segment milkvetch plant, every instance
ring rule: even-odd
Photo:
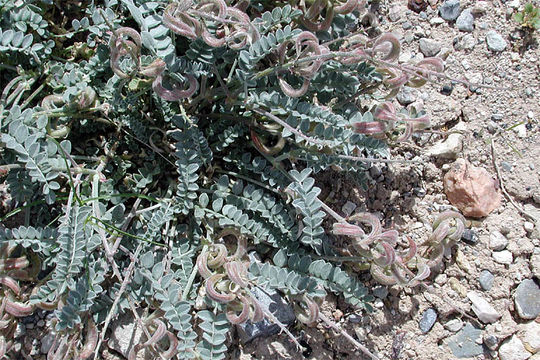
[[[256,297],[256,289],[276,289],[293,305],[299,322],[312,327],[320,321],[337,330],[362,352],[377,358],[325,316],[318,308],[328,293],[337,294],[359,310],[371,310],[371,297],[356,273],[369,270],[375,280],[386,285],[416,286],[429,277],[431,268],[439,264],[463,231],[463,217],[454,213],[442,213],[434,223],[433,235],[424,243],[404,242],[396,230],[382,228],[379,218],[365,212],[345,219],[325,204],[315,180],[318,171],[340,169],[361,186],[366,186],[366,171],[373,162],[390,162],[388,145],[410,140],[412,133],[430,126],[428,115],[413,108],[400,110],[392,100],[403,86],[420,87],[442,75],[443,61],[434,57],[415,64],[397,64],[401,42],[390,32],[372,38],[361,20],[372,17],[364,0],[264,1],[188,0],[184,1],[109,0],[74,10],[70,1],[63,11],[51,1],[0,1],[0,60],[2,92],[0,98],[0,171],[11,195],[10,211],[1,220],[16,219],[19,226],[0,228],[1,307],[0,356],[11,354],[15,321],[40,309],[53,312],[54,342],[48,355],[53,358],[97,359],[111,323],[122,313],[132,313],[146,340],[130,349],[129,360],[144,350],[164,359],[224,359],[228,333],[232,325],[269,320],[277,324],[301,348],[294,334]],[[335,236],[346,238],[346,248],[335,247]],[[324,229],[325,218],[333,223],[331,232]],[[136,309],[147,309],[142,317]]]

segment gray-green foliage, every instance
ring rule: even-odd
[[[334,255],[332,237],[326,234],[323,222],[326,217],[315,174],[338,166],[363,184],[366,168],[360,157],[389,157],[385,142],[354,132],[352,123],[374,121],[370,110],[357,99],[367,86],[380,87],[382,78],[367,61],[347,66],[336,60],[327,61],[312,78],[308,92],[299,98],[286,97],[280,89],[277,74],[277,49],[285,43],[293,44],[303,30],[298,21],[303,12],[295,5],[274,6],[271,2],[255,2],[247,12],[259,36],[238,49],[228,46],[212,47],[201,38],[189,39],[163,25],[167,2],[132,0],[94,2],[74,12],[66,25],[58,24],[53,5],[47,2],[0,0],[0,83],[5,90],[0,99],[0,165],[10,170],[5,179],[13,199],[13,211],[4,218],[21,213],[21,225],[8,230],[0,227],[0,243],[19,246],[21,254],[40,256],[42,273],[30,302],[34,307],[65,305],[54,310],[56,329],[61,336],[72,337],[91,316],[100,328],[109,314],[115,319],[120,312],[130,312],[130,303],[147,307],[149,313],[161,318],[179,341],[176,358],[224,359],[227,350],[226,341],[230,326],[224,307],[204,295],[205,280],[197,273],[196,259],[207,245],[220,241],[218,233],[231,228],[247,238],[249,249],[258,251],[262,260],[248,266],[251,285],[278,289],[291,301],[304,294],[320,299],[331,291],[358,308],[370,309],[367,289],[346,266],[323,258]],[[186,90],[188,78],[196,79],[198,89],[188,97],[168,102],[156,88],[156,75],[142,75],[136,71],[125,78],[112,71],[115,40],[110,34],[128,25],[141,37],[141,48],[137,48],[140,64],[128,56],[135,38],[125,41],[118,64],[121,69],[146,68],[160,59],[165,63],[159,74],[167,90]],[[361,19],[359,11],[335,17],[332,27],[318,34],[328,42],[351,33],[346,29]],[[219,36],[219,26],[206,19],[214,35]],[[276,116],[282,123],[277,123],[263,112]],[[277,153],[264,149],[278,147]]]

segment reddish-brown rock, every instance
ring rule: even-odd
[[[458,159],[454,163],[444,178],[444,186],[446,194],[450,202],[460,210],[465,216],[474,217],[482,217],[486,216],[500,205],[501,199],[501,195],[498,183],[485,169],[475,167],[464,159]]]

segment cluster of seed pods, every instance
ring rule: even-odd
[[[261,321],[264,317],[264,312],[259,303],[254,297],[250,295],[249,289],[250,281],[247,275],[247,267],[249,262],[243,259],[247,254],[247,242],[245,237],[240,234],[237,230],[230,228],[226,228],[220,233],[218,238],[222,239],[227,236],[235,237],[236,241],[236,250],[233,254],[229,256],[229,251],[224,243],[215,243],[210,245],[199,254],[196,262],[199,274],[205,279],[205,285],[206,295],[211,299],[222,304],[226,304],[227,308],[226,315],[229,321],[234,324],[240,324],[250,320],[253,322]]]
[[[16,247],[5,244],[0,247],[0,282],[1,286],[0,291],[1,300],[0,307],[0,358],[3,358],[12,346],[12,341],[17,325],[17,318],[31,315],[34,310],[34,306],[21,302],[21,289],[17,280],[30,280],[35,278],[40,269],[40,262],[38,256],[32,257],[32,262],[25,256],[14,258],[10,257]]]
[[[155,329],[149,339],[143,343],[137,344],[132,347],[128,355],[128,360],[135,360],[138,358],[137,354],[143,349],[151,346],[155,346],[164,339],[167,339],[168,347],[169,348],[162,350],[160,348],[159,353],[161,358],[167,360],[172,358],[178,353],[177,348],[179,341],[177,337],[170,331],[168,331],[165,323],[158,319],[153,319],[151,323],[148,328],[154,327]]]
[[[464,219],[461,214],[451,211],[447,211],[439,215],[433,225],[433,232],[426,244],[426,250],[423,254],[419,253],[417,245],[412,239],[408,238],[409,246],[408,250],[402,253],[396,249],[398,241],[398,232],[394,230],[383,231],[380,221],[374,215],[367,213],[357,214],[349,218],[347,222],[334,223],[333,234],[352,237],[352,247],[356,253],[370,262],[370,271],[374,279],[385,285],[392,285],[415,286],[430,275],[430,269],[439,264],[442,260],[444,254],[449,252],[451,247],[461,236],[464,230]],[[367,235],[361,226],[354,224],[355,222],[369,227],[371,231]],[[416,269],[416,275],[411,269]]]
[[[363,10],[366,2],[363,0],[347,0],[343,1],[339,0],[314,0],[308,8],[305,1],[306,0],[300,0],[300,7],[303,11],[303,15],[301,19],[301,22],[304,27],[313,32],[320,31],[324,31],[329,29],[335,14],[348,14],[356,10]]]
[[[172,31],[178,34],[193,40],[200,38],[208,45],[214,47],[228,46],[233,49],[240,49],[254,42],[259,39],[259,34],[256,28],[252,24],[248,15],[239,7],[228,6],[224,0],[202,0],[196,3],[192,1],[185,1],[181,3],[171,3],[166,9],[163,16],[163,24]]]
[[[248,268],[249,260],[242,260],[247,254],[247,243],[245,237],[233,228],[226,228],[217,237],[221,239],[229,235],[236,239],[236,251],[230,256],[226,245],[222,243],[213,243],[200,253],[196,263],[199,273],[205,280],[205,293],[211,299],[222,304],[227,304],[226,317],[232,324],[241,324],[249,320],[254,323],[263,320],[266,313],[259,302],[250,291],[250,287],[255,285],[248,279]],[[319,305],[306,294],[296,296],[295,310],[298,320],[306,324],[313,324],[319,319]]]
[[[126,79],[138,74],[154,79],[152,83],[152,88],[159,96],[168,101],[178,101],[191,96],[197,91],[199,85],[197,80],[194,76],[189,74],[185,75],[186,84],[172,84],[170,90],[163,85],[163,74],[167,64],[161,59],[157,59],[147,66],[141,67],[140,60],[140,55],[142,43],[141,36],[135,29],[127,27],[123,27],[114,31],[109,45],[110,49],[110,58],[111,68],[116,75],[121,78]],[[130,57],[135,67],[130,75],[120,68],[120,60],[126,56]]]
[[[405,141],[411,138],[413,132],[427,128],[430,124],[429,116],[425,114],[418,117],[411,117],[405,114],[396,112],[394,105],[390,102],[384,102],[374,111],[374,117],[376,121],[366,122],[358,122],[353,124],[355,131],[360,134],[369,135],[376,137],[382,137],[397,130],[400,133],[392,138],[395,142]]]
[[[62,334],[58,333],[55,337],[47,356],[47,360],[61,360],[71,358],[83,360],[89,359],[94,352],[98,341],[98,333],[97,328],[91,316],[89,316],[86,322],[86,335],[84,343],[81,349],[78,349],[78,343],[81,342],[81,332],[77,332],[66,334]]]

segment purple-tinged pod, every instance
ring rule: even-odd
[[[305,294],[301,298],[300,304],[295,304],[296,315],[298,320],[303,323],[309,325],[315,324],[319,318],[319,307],[317,303],[312,299]]]
[[[233,324],[240,324],[244,323],[249,320],[250,308],[251,303],[249,299],[238,293],[238,300],[242,306],[241,314],[237,314],[234,309],[235,302],[227,304],[228,309],[226,313],[227,320]]]
[[[165,10],[163,16],[163,24],[172,31],[178,34],[188,38],[194,40],[201,34],[201,25],[198,20],[195,19],[184,11],[178,11],[178,3],[171,3]]]
[[[247,268],[245,264],[240,261],[231,261],[224,263],[224,267],[229,278],[232,282],[242,287],[247,287],[249,284],[247,276]]]
[[[98,340],[98,334],[96,326],[91,316],[90,315],[87,323],[87,327],[86,342],[82,350],[78,354],[77,360],[85,360],[89,358],[94,352],[96,348]]]
[[[200,275],[205,279],[209,278],[213,273],[208,267],[207,263],[208,253],[207,251],[202,251],[197,258],[196,263],[197,269]]]
[[[212,244],[209,246],[207,263],[209,267],[214,268],[220,267],[225,263],[228,253],[226,246],[223,244]]]
[[[417,88],[423,86],[428,80],[433,73],[442,73],[444,70],[444,62],[439,58],[433,57],[424,59],[417,63],[412,70],[416,72],[416,76],[413,74],[407,85],[411,87],[415,87]]]
[[[155,60],[152,63],[145,67],[140,70],[140,72],[142,75],[154,78],[161,74],[165,69],[166,67],[166,63],[161,59],[159,58]]]
[[[383,267],[387,267],[393,264],[396,260],[396,256],[394,248],[389,244],[385,242],[380,243],[380,244],[383,248],[385,253],[378,257],[374,258],[375,263],[380,266]]]
[[[206,292],[209,298],[217,302],[222,303],[227,303],[233,301],[237,296],[233,293],[221,293],[216,290],[216,286],[218,282],[222,280],[226,276],[223,274],[214,274],[206,280]]]
[[[6,299],[5,304],[5,311],[10,314],[16,317],[23,317],[28,316],[32,314],[34,310],[33,306],[28,304],[24,304],[17,302],[11,301],[10,299]]]
[[[364,1],[354,0],[345,0],[347,1],[343,4],[340,3],[342,2],[337,1],[337,4],[341,4],[339,5],[335,6],[335,13],[345,15],[350,13],[357,9],[359,7],[366,4],[365,3]]]
[[[157,326],[156,329],[152,335],[150,339],[149,339],[143,344],[145,347],[154,345],[158,343],[165,335],[167,329],[165,325],[162,321],[158,319],[154,319],[153,322]]]
[[[359,122],[353,123],[354,131],[357,133],[365,135],[370,135],[383,134],[386,130],[386,126],[384,123],[377,121],[373,121],[375,122]]]
[[[370,268],[370,272],[373,278],[378,282],[383,285],[391,286],[397,284],[397,279],[393,275],[389,275],[385,272],[386,271],[374,263],[372,263]]]
[[[349,217],[349,221],[353,222],[356,221],[361,223],[370,227],[370,232],[367,236],[368,238],[372,238],[380,234],[382,229],[381,224],[378,218],[372,214],[368,213],[359,213]]]
[[[302,85],[299,89],[295,89],[289,84],[280,76],[278,76],[279,82],[280,87],[284,94],[291,97],[296,98],[303,96],[307,91],[309,89],[310,81],[311,80],[305,79],[304,78],[303,83]]]
[[[394,122],[398,120],[398,118],[396,114],[396,111],[392,103],[388,102],[384,102],[384,103],[377,107],[374,113],[374,118],[378,120],[392,122]]]
[[[231,24],[232,29],[226,37],[227,45],[231,48],[237,50],[241,49],[248,44],[252,44],[258,40],[260,36],[257,30],[250,20],[249,16],[245,12],[233,7],[227,7],[226,18],[238,24]]]
[[[401,45],[397,37],[391,33],[385,33],[378,37],[375,41],[372,47],[371,52],[373,57],[380,52],[384,53],[382,60],[387,61],[392,61],[398,58],[400,53]]]
[[[160,353],[167,360],[173,358],[178,352],[177,348],[179,343],[179,341],[177,337],[172,332],[168,331],[166,331],[165,336],[167,336],[169,340],[169,348]]]
[[[264,313],[258,300],[252,296],[250,296],[250,301],[252,306],[252,310],[250,314],[250,320],[254,323],[261,321],[264,319]]]
[[[322,16],[322,10],[325,6],[323,2],[321,7],[317,5],[317,0],[308,10],[305,15],[301,19],[301,24],[309,30],[313,32],[321,31],[325,31],[329,29],[332,23],[334,16],[334,5],[326,3],[326,11],[324,18],[321,22],[316,22],[310,19],[316,19],[320,16]]]
[[[415,241],[410,237],[406,237],[409,243],[409,248],[406,254],[402,256],[399,257],[398,260],[405,264],[406,264],[414,258],[417,253],[417,245]]]
[[[245,236],[239,231],[236,228],[230,227],[224,229],[218,234],[217,238],[220,239],[230,235],[234,236],[237,240],[235,253],[231,256],[227,256],[226,260],[231,261],[237,259],[241,259],[247,252],[247,241]]]
[[[443,258],[445,250],[445,248],[443,244],[435,244],[428,249],[427,266],[431,267],[432,268],[440,264]]]
[[[162,98],[168,101],[178,101],[187,98],[191,96],[196,92],[198,88],[198,84],[197,80],[194,76],[189,74],[185,75],[187,79],[188,84],[188,88],[184,89],[180,88],[175,84],[171,90],[165,88],[162,84],[163,78],[162,74],[159,74],[153,82],[152,85],[153,90]]]
[[[417,266],[417,274],[414,278],[409,281],[410,286],[415,286],[419,284],[422,281],[426,279],[430,276],[431,272],[430,267],[424,263],[418,263]]]
[[[19,295],[20,293],[20,288],[18,284],[14,279],[9,276],[5,275],[1,275],[0,278],[0,284],[1,284],[7,287],[12,290],[15,295]]]
[[[359,226],[352,224],[351,224],[344,222],[340,222],[338,223],[334,223],[333,226],[332,233],[335,235],[349,236],[362,238],[361,237],[365,236],[365,232]]]

